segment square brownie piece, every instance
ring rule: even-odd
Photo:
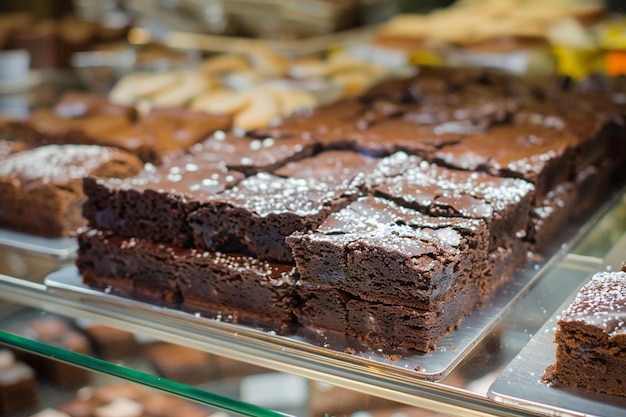
[[[391,200],[400,205],[416,210],[434,217],[460,217],[470,219],[483,219],[488,225],[490,237],[490,251],[507,244],[528,228],[528,216],[534,197],[534,185],[521,179],[496,177],[484,172],[473,172],[450,169],[401,153],[381,160],[379,173],[402,172],[394,176],[384,176],[381,183],[373,188],[373,194]]]
[[[282,262],[293,262],[291,251],[284,239],[294,232],[313,230],[331,213],[340,209],[358,197],[365,182],[366,173],[373,170],[376,164],[374,159],[346,151],[323,152],[312,158],[289,164],[275,173],[286,177],[265,173],[261,173],[245,179],[234,187],[205,201],[199,208],[188,216],[194,232],[194,243],[199,248],[250,253],[261,259]]]
[[[313,329],[329,330],[349,335],[375,348],[382,348],[388,351],[411,349],[426,352],[434,350],[438,342],[458,325],[481,301],[481,295],[475,286],[466,285],[453,291],[426,310],[399,304],[391,304],[368,301],[347,292],[338,289],[334,286],[303,284],[298,287],[298,292],[301,302],[297,311],[298,321],[303,325]]]
[[[160,242],[170,243],[181,246],[190,246],[192,242],[192,232],[186,217],[200,205],[202,201],[234,185],[244,177],[241,173],[230,170],[219,164],[205,164],[197,157],[186,154],[173,154],[160,166],[146,164],[143,170],[135,177],[124,179],[107,179],[92,177],[84,178],[83,189],[87,199],[83,206],[83,215],[91,227],[113,231],[123,236],[145,238]]]
[[[85,93],[75,92],[67,92],[59,99],[54,106],[36,109],[23,121],[15,121],[13,125],[19,137],[31,147],[41,146],[48,144],[87,144],[83,130],[87,125],[94,129],[110,129],[125,126],[137,120],[138,114],[134,107],[113,104],[104,98]]]
[[[535,203],[540,204],[547,194],[558,185],[573,178],[574,174],[574,155],[578,138],[574,135],[557,129],[528,125],[505,125],[493,127],[482,134],[465,136],[460,142],[446,146],[432,154],[433,162],[451,168],[472,171],[486,172],[495,176],[521,178],[535,185]]]
[[[232,170],[238,171],[248,176],[261,172],[271,172],[288,162],[296,161],[313,155],[315,144],[312,140],[300,136],[288,137],[266,137],[234,132],[228,133],[218,131],[206,140],[191,147],[188,152],[195,157],[199,163],[213,165],[217,163],[223,164]]]
[[[25,337],[72,352],[85,355],[93,355],[90,344],[86,337],[71,327],[65,319],[52,315],[48,315],[26,322],[23,328],[19,329],[18,333]],[[20,353],[20,358],[35,370],[38,376],[45,379],[58,387],[76,387],[85,384],[90,378],[90,371],[81,367],[44,357],[34,353],[24,351]]]
[[[109,146],[114,146],[131,151],[147,162],[160,163],[162,155],[170,151],[183,150],[206,139],[214,132],[229,129],[231,124],[230,117],[190,111],[183,109],[152,109],[149,113],[135,121],[130,121],[125,124],[117,124],[106,127],[87,124],[81,129],[85,142]]]
[[[39,388],[36,374],[32,368],[21,361],[17,360],[13,352],[7,349],[0,348],[0,415],[8,415],[36,407],[40,402]]]
[[[364,197],[328,217],[313,233],[295,233],[286,239],[292,249],[301,283],[309,285],[329,286],[368,301],[394,305],[401,305],[423,310],[436,311],[441,300],[447,298],[449,293],[470,286],[480,294],[490,294],[494,285],[484,272],[488,269],[487,260],[488,240],[486,223],[482,220],[454,218],[439,218],[431,217],[378,198]]]
[[[626,373],[626,330],[624,318],[626,310],[626,272],[599,272],[581,288],[572,302],[566,309],[558,321],[554,340],[557,345],[555,364],[549,366],[543,378],[547,381],[555,381],[593,391],[614,395],[626,396],[626,388],[623,378]]]
[[[133,155],[117,149],[90,145],[49,145],[11,155],[0,162],[0,227],[47,237],[60,237],[70,235],[86,223],[82,216],[82,206],[86,198],[82,189],[83,178],[88,175],[99,177],[127,177],[135,174],[141,170],[141,161]]]

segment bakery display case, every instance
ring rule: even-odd
[[[24,54],[0,51],[0,64],[14,72],[0,80],[0,112],[11,116],[0,123],[0,200],[0,259],[0,414],[9,417],[85,415],[174,416],[488,416],[619,415],[626,410],[625,399],[545,381],[544,374],[556,358],[555,330],[562,314],[580,289],[599,271],[618,271],[626,260],[626,211],[623,78],[588,75],[601,68],[601,59],[583,68],[560,60],[580,46],[562,42],[572,31],[586,41],[597,27],[615,34],[624,25],[612,14],[609,27],[594,26],[604,11],[599,2],[564,2],[540,17],[529,4],[466,1],[426,14],[396,14],[401,2],[303,2],[300,8],[279,1],[129,2],[126,9],[115,3],[75,2],[79,14],[101,22],[78,27],[70,18],[38,27],[43,40],[80,41],[60,56],[67,68],[16,70],[12,65],[29,65]],[[611,75],[618,75],[619,41],[593,46],[594,57],[612,57]],[[5,46],[25,40],[22,15]],[[388,23],[358,25],[353,19],[376,15]],[[575,19],[553,33],[552,18]],[[530,64],[528,51],[541,52],[541,65]],[[459,22],[454,31],[435,31],[444,22]],[[46,213],[27,213],[45,200]],[[249,13],[271,11],[262,22]],[[471,10],[473,23],[458,17]],[[96,44],[110,35],[116,44]],[[356,3],[368,4],[354,16]],[[21,403],[9,393],[22,391]],[[12,26],[0,17],[0,28]]]
[[[262,376],[297,380],[303,391],[292,395],[313,401],[315,386],[347,391],[332,406],[338,408],[348,393],[367,399],[353,407],[355,412],[377,398],[449,415],[552,415],[555,411],[573,415],[591,412],[610,415],[624,406],[619,399],[597,399],[589,395],[574,403],[577,392],[558,390],[538,382],[544,369],[553,358],[550,329],[564,302],[595,272],[620,266],[626,241],[626,194],[620,192],[608,199],[591,217],[565,231],[549,256],[518,273],[530,277],[517,283],[523,288],[508,288],[514,296],[495,295],[493,304],[480,308],[470,317],[473,329],[467,328],[443,341],[433,354],[410,357],[391,357],[374,351],[355,355],[345,353],[341,340],[316,340],[304,337],[286,337],[257,329],[199,317],[194,320],[181,313],[90,291],[77,285],[71,256],[43,251],[21,244],[19,236],[8,236],[2,247],[2,287],[3,309],[1,341],[6,346],[39,354],[100,374],[110,375],[198,401],[209,406],[244,415],[274,415],[280,412],[307,413],[304,408],[290,410],[277,408],[262,395],[248,397],[239,392],[223,392],[221,382],[239,374],[250,374],[246,384],[261,383],[252,392],[266,384]],[[149,353],[120,360],[97,354],[76,353],[65,347],[39,341],[24,330],[29,322],[46,316],[63,317],[103,324],[132,333],[142,343],[165,341],[212,354],[231,364],[226,373],[205,384],[177,379],[173,371],[166,377],[147,365]]]

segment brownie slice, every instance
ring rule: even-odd
[[[310,170],[311,163],[307,161],[289,166],[281,173],[286,174],[300,171],[302,165],[302,173],[310,173],[314,176],[294,177],[282,177],[266,173],[261,173],[245,179],[234,187],[207,200],[200,208],[189,215],[189,220],[194,232],[194,242],[197,247],[213,250],[222,250],[252,253],[260,259],[287,262],[293,262],[291,251],[285,242],[285,238],[296,231],[314,230],[329,214],[342,208],[357,198],[365,179],[356,166],[349,168],[341,175],[336,175],[337,166],[325,156],[319,156],[313,161],[319,161],[319,169],[314,172]]]
[[[203,351],[176,344],[164,342],[150,345],[146,347],[146,355],[149,361],[155,369],[157,374],[162,377],[177,382],[184,383],[188,385],[197,385],[208,381],[212,379],[214,372],[211,355]],[[157,398],[150,398],[152,407]],[[161,402],[166,398],[160,398]],[[140,398],[144,400],[145,396]]]
[[[374,194],[393,201],[402,206],[410,208],[435,217],[459,217],[471,219],[484,219],[488,226],[490,235],[490,250],[505,245],[528,227],[528,215],[534,195],[534,185],[520,179],[496,177],[486,173],[455,170],[442,167],[401,153],[382,160],[379,172],[402,171],[400,175],[388,177],[372,190]],[[404,171],[401,166],[409,166]]]
[[[106,99],[82,93],[68,93],[59,100],[54,107],[38,109],[32,112],[26,121],[14,123],[19,136],[31,146],[39,146],[45,144],[91,144],[117,147],[137,154],[142,160],[155,163],[160,161],[161,155],[167,151],[186,148],[205,139],[214,131],[228,129],[231,125],[231,117],[190,111],[183,109],[154,109],[144,116],[139,116],[134,107],[113,104]]]
[[[134,107],[117,105],[110,102],[106,99],[90,94],[75,92],[70,92],[64,94],[53,107],[40,108],[33,111],[25,121],[17,121],[13,123],[19,137],[32,147],[50,144],[85,144],[85,139],[82,131],[84,127],[88,125],[95,129],[110,129],[114,127],[123,126],[133,122],[138,116],[137,112]]]
[[[404,305],[372,302],[338,289],[334,286],[302,284],[298,289],[298,294],[301,300],[300,308],[297,310],[298,320],[302,325],[315,329],[328,330],[349,335],[375,348],[383,348],[389,351],[410,349],[428,353],[435,349],[438,342],[446,335],[457,327],[464,317],[469,315],[473,309],[481,300],[480,294],[470,284],[450,292],[448,297],[433,305],[431,310],[425,310]]]
[[[528,125],[494,126],[483,134],[465,136],[460,142],[444,147],[433,154],[434,162],[452,168],[471,171],[487,172],[492,175],[525,179],[536,187],[535,203],[540,204],[547,194],[558,185],[573,178],[574,174],[573,164],[575,148],[578,141],[577,137],[557,129]]]
[[[214,132],[229,129],[231,124],[231,119],[226,116],[214,115],[201,112],[194,112],[183,109],[152,109],[148,114],[133,122],[105,127],[101,127],[90,124],[83,126],[82,131],[84,142],[110,146],[114,146],[134,152],[144,161],[155,163],[159,163],[163,154],[175,150],[183,150],[206,139]]]
[[[238,254],[228,254],[193,251],[185,260],[180,262],[178,282],[183,300],[182,309],[195,314],[199,313],[213,317],[222,317],[239,323],[255,325],[285,331],[293,321],[293,313],[296,304],[295,293],[296,269],[291,265],[264,261]]]
[[[626,308],[626,272],[602,272],[595,274],[593,278],[580,289],[572,303],[566,309],[558,321],[555,336],[557,347],[555,364],[549,366],[543,378],[547,381],[555,381],[593,391],[614,395],[626,396],[626,387],[622,378],[626,373],[626,329],[624,320]]]
[[[451,218],[434,218],[378,198],[364,197],[329,217],[312,233],[295,233],[286,239],[292,249],[301,283],[335,288],[368,301],[396,305],[400,305],[428,311],[437,311],[441,300],[446,299],[451,293],[469,286],[478,293],[486,295],[493,290],[491,281],[486,277],[488,240],[486,224],[482,220]]]
[[[436,151],[445,145],[452,145],[460,142],[465,134],[474,132],[474,128],[468,127],[457,130],[446,130],[440,126],[422,125],[400,118],[396,118],[381,122],[366,129],[353,132],[350,136],[351,148],[363,153],[375,156],[386,156],[398,151],[404,151],[411,154],[426,156]],[[480,132],[484,128],[479,128]]]
[[[116,361],[130,358],[139,352],[140,348],[139,344],[132,333],[127,331],[90,321],[81,319],[77,319],[74,323],[76,329],[87,337],[95,354],[99,357],[111,361]]]
[[[200,155],[177,154],[168,159],[159,167],[147,163],[143,171],[134,177],[126,179],[107,179],[88,177],[84,179],[83,189],[87,199],[83,207],[83,216],[87,219],[89,226],[113,231],[123,236],[145,238],[160,242],[170,243],[181,246],[190,246],[192,242],[192,231],[186,219],[189,213],[196,209],[205,199],[234,185],[243,178],[243,174],[228,169],[222,165],[203,163]]]
[[[23,328],[19,329],[19,334],[30,339],[61,348],[68,351],[86,355],[92,355],[91,347],[86,337],[75,330],[63,319],[56,316],[48,315],[25,323]],[[83,368],[70,364],[46,358],[37,354],[24,351],[20,353],[20,357],[24,362],[33,367],[38,375],[58,387],[76,387],[84,384],[90,379],[90,372]]]
[[[530,212],[530,222],[525,239],[529,243],[532,250],[539,253],[543,252],[552,245],[556,244],[554,237],[568,226],[574,220],[579,219],[590,213],[610,194],[612,186],[611,178],[614,172],[613,165],[610,161],[606,161],[599,166],[591,165],[579,173],[574,180],[560,184],[548,194],[541,204],[532,208]]]
[[[314,150],[315,142],[300,136],[292,137],[274,137],[252,136],[247,134],[229,133],[218,131],[208,139],[191,147],[189,152],[202,163],[214,164],[218,163],[226,165],[230,169],[241,172],[247,176],[262,172],[271,172],[288,162],[295,161],[312,155]]]
[[[0,162],[0,227],[48,237],[59,237],[69,235],[85,224],[82,214],[82,205],[85,199],[82,189],[83,176],[91,175],[98,177],[128,177],[140,171],[141,163],[135,156],[123,151],[105,147],[85,145],[50,145],[13,154]]]
[[[572,152],[572,166],[574,175],[592,164],[596,164],[608,157],[615,157],[609,154],[612,138],[619,130],[623,131],[623,116],[614,111],[608,100],[601,100],[588,94],[569,92],[551,92],[542,100],[533,100],[517,111],[513,119],[513,124],[525,126],[541,126],[561,131],[563,135],[571,135],[576,139],[571,142]]]
[[[39,389],[36,375],[33,369],[24,363],[16,359],[14,354],[10,350],[0,348],[0,415],[9,415],[35,407],[40,403]]]
[[[257,321],[282,326],[291,322],[294,303],[293,286],[295,279],[293,266],[259,261],[239,254],[223,254],[183,248],[136,238],[126,238],[107,232],[92,230],[79,235],[79,250],[76,263],[85,284],[122,296],[175,307],[182,305],[183,309],[195,313],[210,313],[212,317],[231,315],[236,322]]]
[[[295,162],[291,162],[278,169],[273,173],[278,176],[296,178],[315,178],[321,181],[344,181],[348,182],[352,181],[359,176],[367,177],[374,172],[380,161],[379,159],[355,152],[347,150],[328,150],[330,151],[321,152],[314,156]]]

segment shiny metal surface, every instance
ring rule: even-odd
[[[0,244],[8,247],[38,254],[51,256],[62,260],[74,258],[78,247],[76,239],[72,237],[58,238],[47,238],[11,231],[4,229],[0,229]]]
[[[595,272],[586,275],[584,271],[564,271],[573,279],[579,279],[581,283],[535,335],[494,381],[487,395],[495,401],[533,411],[538,411],[549,415],[560,416],[617,416],[626,414],[626,398],[593,392],[587,390],[558,383],[549,385],[540,380],[547,366],[554,363],[555,359],[556,346],[553,341],[559,315],[572,301],[581,285],[587,282]],[[606,267],[618,268],[626,256],[626,234],[606,256]]]

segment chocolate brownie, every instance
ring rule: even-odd
[[[168,343],[158,343],[146,347],[145,352],[146,356],[158,375],[172,381],[184,383],[188,385],[196,385],[209,381],[213,375],[213,368],[211,355],[203,351],[176,344]],[[152,398],[153,405],[156,399]]]
[[[192,231],[186,219],[189,213],[196,209],[207,198],[232,186],[243,178],[243,174],[227,169],[222,165],[204,163],[199,155],[180,154],[167,159],[160,167],[148,163],[137,176],[126,179],[107,179],[92,177],[84,178],[83,189],[87,199],[83,206],[83,214],[90,226],[113,231],[121,235],[131,237],[148,238],[154,241],[170,243],[182,246],[190,246],[192,242]]]
[[[570,143],[573,151],[572,160],[572,166],[574,173],[578,173],[589,165],[598,163],[609,156],[610,142],[615,131],[619,125],[623,125],[622,116],[613,111],[596,98],[578,93],[568,92],[552,92],[542,100],[533,100],[526,103],[524,107],[516,112],[513,119],[513,124],[547,127],[559,131],[564,135],[572,135],[575,139]]]
[[[7,349],[0,348],[0,415],[7,415],[25,410],[36,406],[40,403],[39,389],[36,375],[33,369],[24,363],[16,359],[14,353]]]
[[[89,342],[86,337],[76,331],[62,318],[52,315],[48,315],[26,323],[24,328],[18,332],[25,337],[34,340],[69,351],[81,354],[90,355],[92,351]],[[35,369],[37,375],[60,387],[73,387],[82,385],[88,381],[90,376],[89,371],[75,365],[53,360],[28,352],[22,352],[20,358]]]
[[[507,125],[493,127],[483,134],[465,136],[459,143],[445,146],[433,154],[434,162],[447,167],[471,171],[483,171],[495,176],[522,178],[535,185],[535,202],[540,204],[547,194],[558,185],[573,178],[574,172],[573,163],[575,148],[578,138],[561,130],[531,125]]]
[[[133,334],[127,331],[108,326],[87,320],[77,319],[74,323],[77,330],[85,335],[89,341],[95,354],[100,357],[110,361],[121,360],[130,358],[139,352],[140,346]]]
[[[347,150],[328,150],[330,151],[321,152],[312,157],[295,162],[291,162],[278,169],[273,173],[278,176],[294,178],[315,178],[321,181],[344,181],[348,183],[352,181],[359,175],[367,176],[374,171],[379,163],[380,159]]]
[[[105,147],[85,145],[49,145],[21,152],[11,155],[0,162],[0,227],[48,237],[59,237],[69,235],[85,224],[82,214],[82,205],[85,199],[82,189],[82,181],[84,176],[91,175],[99,177],[125,177],[136,174],[141,168],[141,162],[134,156],[124,151]]]
[[[243,180],[238,185],[205,201],[202,206],[188,216],[194,232],[194,243],[197,247],[213,250],[241,251],[256,255],[259,259],[289,262],[293,259],[289,248],[285,242],[285,238],[295,231],[313,230],[331,213],[345,206],[358,197],[359,189],[364,181],[362,176],[348,179],[344,178],[287,178],[265,173],[261,173]]]
[[[549,366],[543,378],[547,381],[555,381],[589,390],[615,395],[626,396],[626,387],[623,382],[623,377],[626,373],[626,330],[624,316],[626,309],[626,272],[599,272],[581,288],[572,302],[563,313],[558,321],[555,336],[557,347],[555,364]]]
[[[400,205],[437,217],[461,217],[471,219],[484,219],[488,225],[490,236],[490,250],[505,245],[521,231],[525,231],[528,226],[528,215],[534,195],[534,185],[520,179],[495,177],[486,173],[455,170],[438,166],[405,154],[399,154],[381,161],[382,171],[387,172],[395,169],[384,165],[392,164],[409,167],[399,175],[385,178],[382,183],[374,188],[373,193],[395,202]]]
[[[372,347],[392,350],[399,349],[410,349],[426,352],[434,350],[438,342],[461,322],[483,298],[474,284],[465,282],[463,286],[453,286],[444,298],[435,303],[430,303],[429,309],[422,309],[400,304],[375,302],[365,300],[357,296],[341,290],[334,285],[316,285],[302,284],[298,291],[302,302],[297,312],[299,322],[303,325],[316,329],[335,331],[352,336]]]
[[[453,218],[431,217],[377,198],[366,197],[354,202],[340,211],[331,215],[312,233],[295,233],[286,239],[292,249],[301,283],[332,287],[368,301],[410,307],[425,310],[436,310],[441,300],[447,298],[450,292],[458,291],[470,285],[476,293],[487,294],[492,291],[490,280],[483,273],[487,268],[488,238],[486,224],[481,220]]]
[[[183,309],[195,313],[211,313],[212,317],[232,315],[232,321],[255,321],[285,325],[292,321],[292,312],[295,301],[293,293],[295,278],[294,266],[259,261],[242,255],[205,252],[197,249],[186,249],[135,238],[128,239],[106,232],[92,230],[79,235],[79,250],[76,262],[85,283],[92,287],[105,289],[111,293],[172,306],[182,305]]]
[[[404,151],[411,154],[426,156],[446,145],[452,145],[458,143],[466,132],[474,132],[471,127],[456,131],[444,131],[440,126],[422,125],[400,118],[383,121],[366,129],[350,134],[351,148],[364,153],[375,156],[386,156],[398,151]],[[485,130],[480,127],[480,131]]]
[[[53,106],[37,109],[31,112],[27,119],[23,121],[15,121],[14,125],[19,137],[32,147],[48,144],[65,144],[69,143],[84,144],[86,140],[82,131],[87,124],[95,129],[110,129],[116,126],[124,126],[134,121],[138,116],[135,107],[116,105],[103,98],[86,93],[70,92],[64,94]]]
[[[314,142],[301,137],[257,137],[246,134],[236,133],[226,133],[218,131],[208,139],[192,147],[189,151],[193,156],[203,163],[213,164],[222,163],[232,170],[239,171],[247,176],[266,171],[270,172],[290,161],[295,161],[312,155],[314,150]]]
[[[525,239],[530,245],[530,249],[537,253],[545,252],[551,245],[560,244],[553,239],[557,234],[565,229],[573,220],[579,219],[591,212],[611,191],[611,177],[614,170],[611,161],[606,161],[600,166],[590,165],[579,173],[573,181],[568,181],[559,185],[549,192],[541,204],[534,207],[530,210],[530,222]]]
[[[349,137],[354,131],[366,129],[371,123],[372,116],[365,115],[370,106],[353,99],[346,99],[338,102],[316,108],[306,112],[298,113],[283,119],[278,125],[269,127],[252,130],[249,134],[259,138],[297,138],[316,141],[326,149],[344,149],[349,148]]]
[[[68,93],[61,98],[53,108],[44,108],[33,111],[26,121],[14,123],[21,138],[31,146],[38,146],[44,144],[92,144],[118,147],[137,154],[142,160],[157,163],[164,152],[186,148],[205,139],[214,131],[228,129],[231,125],[230,117],[190,111],[182,109],[153,109],[146,115],[140,117],[134,107],[113,104],[103,98],[81,93]]]
[[[182,109],[152,109],[148,114],[133,122],[105,127],[96,126],[89,123],[82,127],[85,142],[109,146],[114,146],[134,152],[143,160],[148,162],[159,163],[163,154],[169,151],[185,149],[204,140],[217,130],[224,130],[230,128],[231,120],[228,116],[214,115],[202,112],[194,112]]]

